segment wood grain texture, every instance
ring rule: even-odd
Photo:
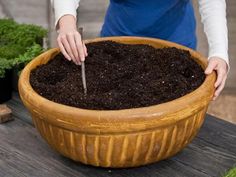
[[[42,97],[35,92],[30,85],[29,80],[30,71],[41,64],[46,63],[58,53],[59,49],[52,49],[41,55],[27,65],[20,76],[19,85],[20,95],[25,105],[29,110],[33,118],[36,127],[51,147],[63,155],[77,161],[96,166],[120,168],[121,167],[131,167],[143,165],[155,162],[172,156],[184,148],[195,136],[200,128],[205,116],[206,111],[208,104],[212,97],[214,90],[215,73],[207,76],[203,84],[196,90],[176,100],[161,104],[142,108],[107,111],[100,111],[80,109],[52,102]],[[204,68],[207,66],[207,60],[195,51],[179,45],[172,43],[166,41],[148,38],[130,37],[113,37],[109,38],[100,38],[86,42],[93,42],[105,40],[111,40],[128,44],[147,44],[157,48],[164,47],[173,47],[189,50],[194,59]],[[142,144],[140,138],[148,140],[149,144]],[[148,153],[148,157],[141,149],[146,149]],[[106,139],[108,138],[112,139],[112,143]]]

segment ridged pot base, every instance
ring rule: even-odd
[[[80,162],[96,166],[119,168],[120,167],[133,167],[153,163],[172,156],[181,150],[195,137],[203,122],[206,110],[205,108],[196,113],[196,114],[176,123],[171,126],[165,127],[158,129],[139,132],[129,133],[105,134],[100,135],[92,134],[87,134],[69,131],[65,129],[60,128],[49,123],[40,118],[38,115],[33,113],[34,122],[41,135],[43,136],[53,149],[67,157]]]

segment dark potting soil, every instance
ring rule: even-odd
[[[147,45],[128,45],[108,41],[104,42],[100,42],[87,44],[88,56],[85,61],[87,86],[89,92],[84,96],[81,75],[81,67],[65,59],[61,53],[46,64],[39,67],[32,71],[30,78],[30,82],[33,88],[36,92],[50,100],[63,104],[86,109],[105,110],[117,110],[122,109],[143,107],[162,103],[173,100],[186,94],[196,89],[203,83],[205,76],[203,69],[194,61],[192,60],[189,52],[175,48],[156,49]]]

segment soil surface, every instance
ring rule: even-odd
[[[46,64],[39,67],[32,71],[30,78],[30,82],[35,91],[44,97],[55,102],[63,104],[86,109],[105,110],[117,110],[122,109],[144,107],[158,104],[173,100],[186,94],[196,89],[203,83],[205,76],[203,69],[194,61],[192,60],[189,52],[175,48],[156,49],[147,45],[133,45],[121,44],[110,41],[87,44],[88,56],[85,61],[87,85],[88,89],[88,94],[84,96],[81,75],[81,67],[65,59],[61,53]]]

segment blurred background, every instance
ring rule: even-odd
[[[0,18],[12,18],[16,21],[22,23],[28,23],[40,25],[48,29],[49,30],[48,43],[50,47],[56,47],[56,37],[57,35],[54,26],[54,17],[49,0],[5,0],[0,0]],[[227,17],[228,21],[229,41],[229,53],[231,69],[228,78],[225,89],[219,98],[215,101],[211,103],[209,108],[208,113],[227,120],[228,121],[236,123],[236,55],[236,0],[227,0]],[[84,35],[85,39],[93,38],[98,36],[102,25],[104,16],[109,2],[108,0],[81,0],[78,16],[79,22],[79,26],[84,28]],[[193,1],[195,9],[196,17],[197,21],[198,51],[204,55],[207,56],[208,47],[205,35],[203,31],[203,27],[200,21],[200,17],[198,11],[198,6],[197,1]]]

